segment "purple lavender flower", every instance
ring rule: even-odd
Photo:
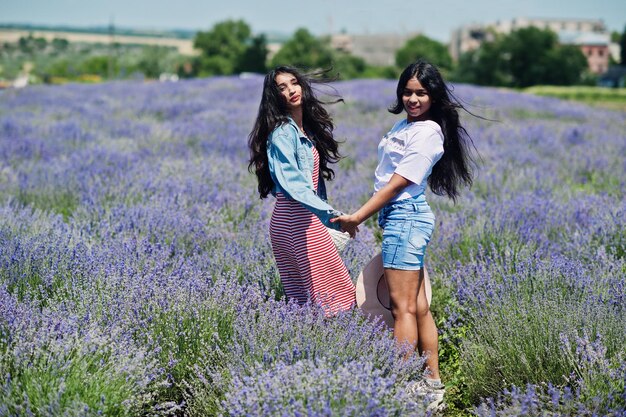
[[[118,82],[95,85],[40,86],[0,92],[0,358],[1,380],[0,414],[18,415],[43,410],[49,414],[182,414],[196,409],[211,415],[234,415],[253,406],[270,416],[278,403],[301,415],[393,415],[407,410],[399,387],[422,372],[420,357],[403,364],[390,334],[355,311],[327,322],[314,306],[299,307],[285,302],[267,234],[273,201],[257,199],[255,178],[247,170],[247,140],[260,100],[262,78],[217,77],[169,84]],[[453,89],[472,111],[499,122],[461,116],[480,154],[474,186],[454,205],[440,196],[427,195],[438,221],[426,261],[435,287],[434,307],[442,334],[442,374],[445,382],[455,384],[445,354],[454,348],[463,362],[457,363],[468,386],[456,390],[471,394],[479,415],[620,415],[624,408],[624,310],[626,257],[625,114],[558,100],[458,84]],[[328,184],[331,204],[346,212],[356,209],[371,194],[377,142],[398,117],[385,111],[394,99],[395,81],[355,80],[334,84],[346,102],[330,106],[344,159],[335,166],[336,180]],[[371,219],[342,255],[353,278],[378,249],[379,229]],[[359,374],[362,385],[348,383],[350,373]],[[30,390],[52,392],[49,396],[37,396]],[[283,378],[297,381],[290,388]]]

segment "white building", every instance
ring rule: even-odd
[[[418,35],[418,33],[406,33],[404,34],[364,34],[356,35],[340,34],[331,36],[331,45],[334,49],[343,51],[364,59],[367,64],[381,66],[395,66],[395,52],[404,46],[408,40]]]

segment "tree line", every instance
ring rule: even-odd
[[[82,74],[94,74],[104,79],[129,77],[138,74],[150,78],[158,78],[161,73],[173,73],[182,78],[228,75],[250,72],[263,73],[276,65],[291,65],[308,69],[331,68],[339,79],[366,78],[396,78],[399,71],[416,58],[422,57],[437,65],[451,81],[483,85],[521,88],[533,85],[568,85],[595,84],[596,78],[587,70],[587,61],[581,50],[576,46],[559,44],[557,35],[552,31],[530,27],[503,34],[492,33],[492,40],[485,42],[477,49],[464,53],[457,62],[453,61],[446,45],[424,35],[418,35],[408,40],[395,54],[395,65],[384,67],[369,65],[363,58],[332,48],[330,36],[316,37],[305,28],[297,29],[271,58],[265,34],[254,34],[250,26],[243,20],[226,20],[216,24],[209,30],[196,32],[193,44],[200,54],[192,57],[180,55],[173,48],[118,45],[73,45],[60,38],[48,43],[45,39],[29,37],[20,39],[18,43],[0,45],[0,78],[16,71],[21,62],[34,59],[35,73],[45,81],[58,77],[75,79]],[[613,33],[613,39],[621,44],[621,60],[612,64],[626,64],[626,27],[623,33]]]
[[[15,43],[6,42],[0,45],[0,82],[4,80],[12,80],[20,76],[28,76],[33,83],[53,83],[71,81],[87,81],[96,82],[108,79],[120,79],[136,77],[158,78],[161,73],[175,71],[183,66],[188,58],[179,54],[173,47],[99,43],[75,43],[58,37],[50,41],[42,37],[35,37],[31,34],[22,37]]]
[[[316,37],[304,28],[297,29],[292,37],[283,44],[278,52],[270,60],[267,40],[264,34],[252,36],[250,27],[242,20],[228,20],[216,24],[210,31],[198,32],[194,39],[194,47],[202,53],[193,62],[193,76],[226,75],[244,72],[264,73],[268,68],[280,65],[291,65],[309,69],[318,68],[332,68],[344,79],[364,77],[383,77],[387,75],[395,77],[395,72],[389,73],[389,69],[370,66],[361,58],[348,53],[335,50],[330,46],[330,37]]]
[[[560,45],[557,34],[550,30],[533,27],[519,29],[507,34],[492,33],[493,40],[484,42],[479,48],[462,54],[458,62],[454,62],[446,45],[424,35],[417,35],[396,51],[394,67],[376,67],[369,65],[361,58],[331,48],[329,37],[314,37],[306,28],[298,29],[269,61],[266,39],[263,35],[252,36],[250,27],[243,20],[229,20],[216,24],[210,31],[197,33],[193,45],[202,52],[193,65],[194,76],[223,75],[244,72],[264,72],[270,67],[285,64],[308,68],[333,68],[340,78],[388,77],[395,78],[399,70],[417,58],[422,57],[437,65],[453,81],[489,86],[499,86],[521,88],[536,85],[576,85],[596,83],[596,76],[589,72],[586,58],[578,46],[571,45]],[[622,34],[612,34],[621,46],[621,64],[625,64],[626,44],[626,27]]]

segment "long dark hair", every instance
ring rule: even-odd
[[[455,201],[459,194],[459,185],[464,184],[471,187],[472,181],[472,169],[473,159],[471,151],[474,146],[471,138],[464,127],[460,123],[458,109],[462,109],[471,114],[454,96],[436,67],[423,59],[420,59],[406,67],[399,79],[396,92],[397,96],[396,101],[388,110],[392,113],[399,114],[404,110],[402,98],[406,84],[411,78],[415,77],[430,96],[431,104],[428,116],[441,127],[444,137],[444,153],[442,157],[435,165],[428,180],[428,184],[433,192],[438,195],[446,195]]]
[[[332,79],[324,77],[327,71],[320,71],[313,73],[305,74],[296,68],[287,66],[278,66],[269,72],[264,79],[262,96],[255,124],[249,136],[248,144],[250,150],[249,171],[254,170],[258,180],[258,190],[261,198],[266,198],[275,186],[269,172],[267,152],[267,145],[268,137],[275,128],[288,121],[289,114],[287,104],[281,95],[275,81],[276,76],[283,73],[289,73],[295,77],[302,89],[302,104],[303,124],[315,146],[320,156],[320,171],[325,179],[331,180],[334,176],[334,171],[327,165],[337,162],[341,157],[338,150],[338,143],[333,136],[334,125],[330,116],[323,106],[328,103],[320,101],[316,96],[312,88],[312,83],[326,83]],[[342,101],[340,98],[332,102]]]

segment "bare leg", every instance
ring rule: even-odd
[[[430,312],[425,292],[425,287],[422,270],[416,271],[411,271],[391,269],[384,269],[391,300],[392,314],[395,320],[394,329],[394,336],[399,344],[409,343],[413,350],[418,349],[420,354],[427,353],[426,366],[431,378],[439,379],[438,354],[438,338],[436,325]],[[407,356],[411,355],[410,351]]]
[[[398,344],[403,344],[408,343],[415,351],[418,341],[417,312],[417,298],[419,286],[419,271],[409,271],[393,269],[385,269],[385,276],[390,294],[392,314],[394,318],[394,336]],[[408,357],[412,353],[407,353]]]
[[[420,354],[427,354],[426,367],[429,374],[429,378],[440,379],[438,359],[438,333],[437,328],[429,308],[428,302],[425,291],[425,282],[423,272],[425,270],[420,270],[420,285],[417,300],[417,323],[419,338],[418,349]]]

